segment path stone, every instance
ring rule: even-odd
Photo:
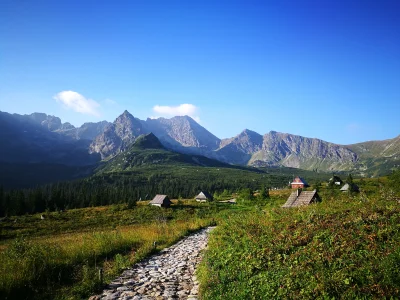
[[[202,257],[200,251],[206,248],[208,240],[208,233],[216,227],[208,227],[183,239],[169,248],[164,249],[157,254],[136,264],[131,268],[124,271],[121,276],[108,285],[101,295],[93,296],[90,299],[111,299],[109,300],[123,299],[142,300],[147,299],[151,300],[180,299],[197,299],[199,287],[195,271]]]

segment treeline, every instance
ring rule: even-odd
[[[126,203],[131,206],[135,205],[138,200],[150,200],[157,194],[166,194],[173,198],[192,198],[202,190],[212,193],[225,191],[235,192],[245,188],[256,190],[266,186],[270,187],[272,182],[286,182],[286,177],[266,176],[259,180],[244,176],[238,181],[237,177],[229,178],[229,176],[193,176],[176,177],[168,174],[154,173],[149,175],[112,173],[99,176],[94,176],[87,179],[40,186],[36,188],[6,191],[0,187],[0,216],[22,215],[47,211],[51,211]]]

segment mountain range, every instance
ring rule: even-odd
[[[246,129],[234,137],[221,140],[188,116],[179,116],[168,119],[163,118],[142,120],[136,118],[126,110],[112,123],[104,121],[96,123],[86,123],[77,128],[69,123],[62,123],[59,118],[41,113],[34,113],[30,115],[22,115],[0,112],[0,141],[2,145],[0,152],[0,163],[54,163],[74,166],[91,165],[101,160],[106,161],[127,150],[141,135],[152,133],[164,148],[186,154],[203,156],[229,164],[258,167],[277,167],[281,166],[328,172],[345,171],[367,176],[385,175],[391,169],[400,166],[400,136],[389,140],[379,141],[371,141],[350,145],[340,145],[313,138],[272,131],[262,135],[250,130]]]

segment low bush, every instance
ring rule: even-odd
[[[199,270],[201,288],[202,299],[315,299],[400,298],[400,206],[396,201],[383,197],[366,198],[362,195],[340,195],[335,198],[328,198],[320,204],[316,204],[306,207],[285,209],[277,207],[271,209],[246,211],[239,215],[228,215],[211,234],[208,250]]]

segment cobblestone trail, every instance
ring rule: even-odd
[[[121,276],[109,284],[102,294],[97,296],[92,296],[90,300],[99,299],[105,299],[109,300],[120,299],[131,299],[135,300],[144,299],[197,299],[199,284],[194,273],[198,264],[201,260],[201,256],[200,251],[204,249],[207,245],[208,239],[208,233],[215,227],[209,227],[187,237],[170,247],[165,249],[160,252],[124,271]]]

